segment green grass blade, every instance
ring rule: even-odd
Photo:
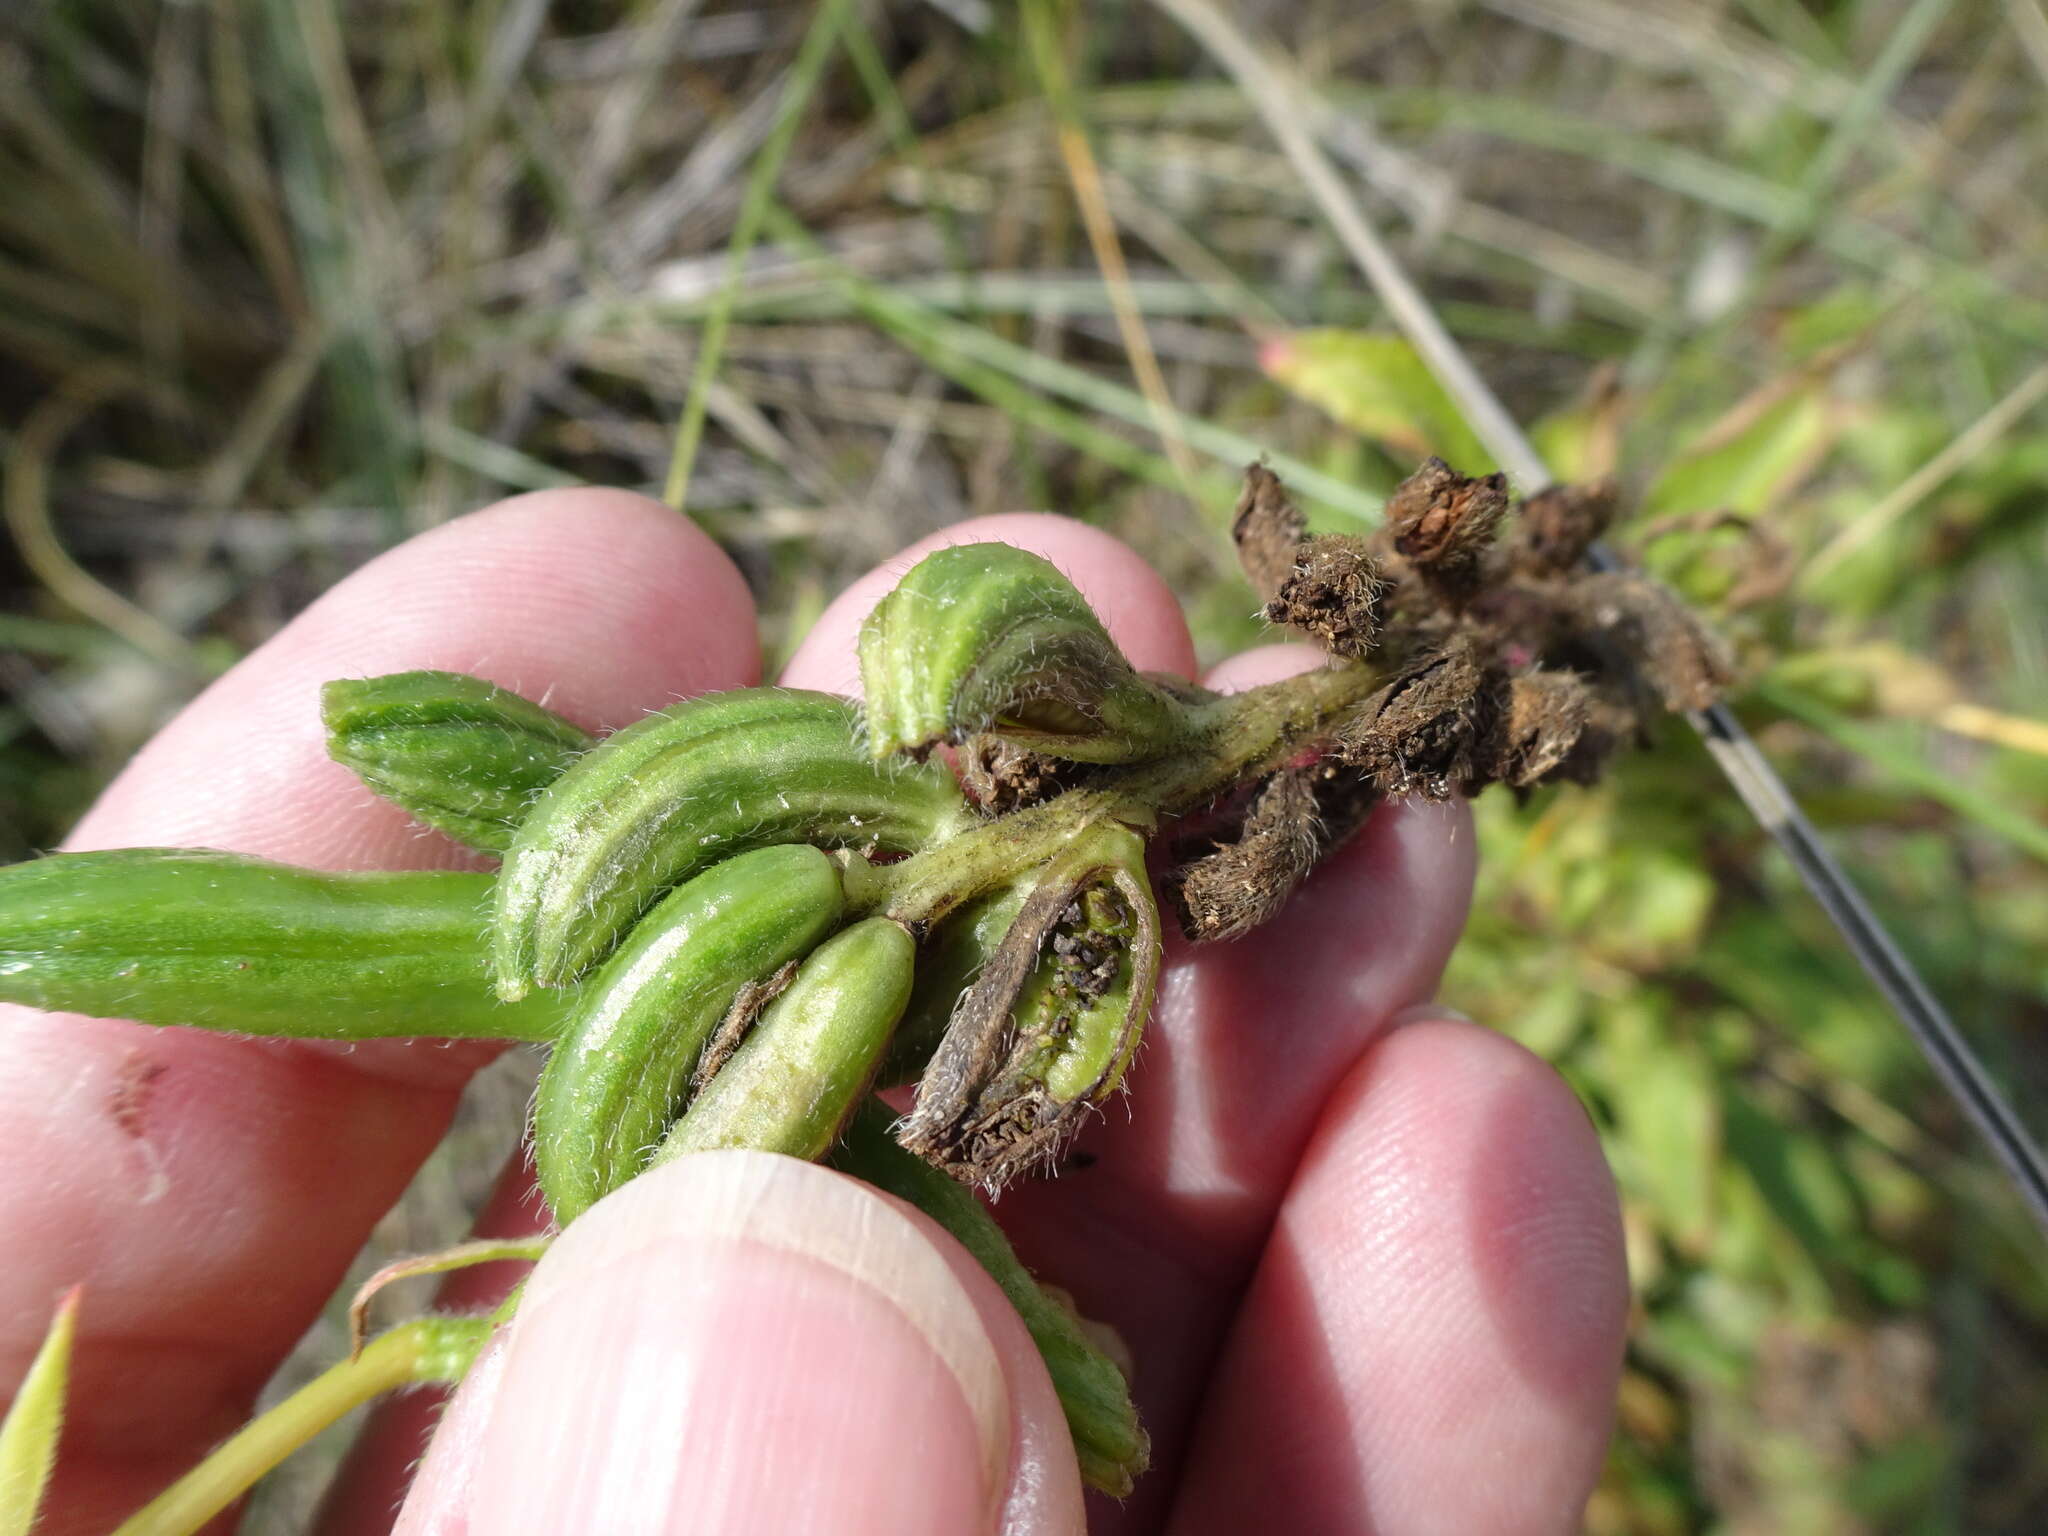
[[[0,1422],[0,1536],[27,1536],[33,1526],[53,1468],[62,1421],[79,1297],[75,1287],[60,1303],[49,1330],[4,1420]]]
[[[978,326],[954,320],[903,294],[877,288],[834,259],[783,209],[771,219],[778,235],[823,262],[830,278],[866,316],[947,375],[997,405],[1058,434],[1077,447],[1155,483],[1179,490],[1180,482],[1163,459],[1138,449],[1017,386],[1026,384],[1149,431],[1154,421],[1152,406],[1137,392],[1010,341]],[[1295,492],[1359,520],[1376,524],[1381,514],[1382,501],[1359,488],[1224,427],[1182,414],[1175,418],[1186,443],[1234,471],[1263,457]]]
[[[1782,684],[1765,681],[1750,690],[1750,696],[1798,719],[1845,748],[1863,757],[1889,777],[1937,802],[2036,859],[2048,864],[2048,828],[1982,791],[1944,775],[1874,731]]]
[[[685,407],[679,421],[664,500],[677,511],[684,510],[694,460],[701,441],[709,400],[731,318],[733,301],[803,113],[824,70],[842,26],[845,0],[824,0],[791,67],[772,126],[750,170],[727,253],[727,272],[701,334]]]

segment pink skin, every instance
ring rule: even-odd
[[[1006,1196],[1000,1211],[1023,1253],[1132,1345],[1156,1468],[1125,1506],[1089,1499],[1090,1530],[1239,1531],[1256,1512],[1298,1531],[1569,1531],[1593,1482],[1607,1435],[1626,1304],[1616,1199],[1590,1128],[1563,1083],[1519,1048],[1426,1006],[1470,899],[1471,830],[1461,809],[1386,810],[1300,894],[1281,930],[1195,953],[1176,945],[1132,1089],[1084,1138],[1092,1165]],[[972,1529],[995,1500],[1007,1532],[1073,1531],[1080,1518],[1051,1391],[1021,1329],[984,1276],[920,1215],[806,1169],[775,1200],[870,1203],[881,1260],[937,1254],[959,1285],[901,1311],[805,1258],[692,1241],[662,1223],[733,1169],[714,1156],[587,1222],[631,1236],[541,1266],[578,1303],[525,1313],[457,1399],[407,1505],[406,1531],[622,1529],[584,1480],[642,1462],[683,1467],[675,1503],[631,1512],[644,1530]],[[435,1139],[482,1048],[386,1043],[346,1053],[8,1011],[0,1123],[16,1178],[1,1189],[3,1358],[24,1367],[59,1292],[85,1282],[79,1358],[53,1533],[103,1531],[229,1429]],[[323,679],[427,665],[479,672],[601,728],[689,693],[753,681],[752,612],[732,566],[686,522],[633,496],[580,490],[518,498],[412,542],[345,582],[167,727],[94,809],[73,845],[209,844],[331,867],[445,866],[465,856],[373,800],[321,753],[314,699]],[[852,692],[857,622],[900,571],[935,544],[997,538],[1042,552],[1076,579],[1138,666],[1189,673],[1193,654],[1173,595],[1124,545],[1069,520],[1016,515],[960,525],[864,579],[828,609],[785,680]],[[427,1416],[415,1398],[382,1415],[323,1514],[326,1533],[388,1531]],[[976,1420],[924,1334],[943,1323],[1000,1373],[1003,1423]],[[1211,681],[1239,687],[1304,665],[1299,648],[1273,648],[1230,661]],[[539,1217],[509,1178],[491,1225],[527,1229]],[[454,1281],[458,1300],[479,1304],[507,1281],[504,1270]],[[997,1488],[983,1487],[974,1445],[1005,1446]],[[682,1307],[660,1277],[687,1274],[701,1304]],[[891,1454],[922,1445],[913,1476]],[[663,1409],[618,1416],[621,1398]]]

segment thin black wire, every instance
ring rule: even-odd
[[[1788,856],[1800,878],[1912,1037],[1954,1100],[2014,1183],[2044,1235],[2048,1235],[2048,1159],[1959,1029],[1846,872],[1829,851],[1787,787],[1743,725],[1724,703],[1686,716],[1738,795]],[[1587,562],[1598,570],[1616,570],[1620,563],[1605,548],[1595,547]]]

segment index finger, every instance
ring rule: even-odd
[[[350,1052],[7,1009],[0,1017],[0,1139],[10,1151],[0,1179],[0,1228],[10,1235],[9,1262],[0,1269],[0,1347],[23,1368],[56,1295],[78,1281],[86,1287],[51,1531],[104,1531],[185,1468],[238,1421],[279,1358],[315,1316],[369,1231],[443,1132],[461,1085],[489,1048],[379,1040]],[[706,536],[667,509],[628,493],[575,490],[517,498],[405,544],[343,582],[193,703],[138,756],[79,827],[72,846],[203,845],[329,868],[448,866],[469,855],[417,829],[325,756],[318,688],[327,679],[426,666],[471,672],[537,697],[589,727],[617,726],[681,695],[752,682],[758,662],[751,602],[737,570]]]

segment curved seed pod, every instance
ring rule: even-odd
[[[1590,547],[1604,536],[1619,510],[1619,484],[1612,475],[1584,484],[1551,486],[1520,503],[1511,553],[1516,568],[1528,574],[1547,577],[1571,574],[1581,563]]]
[[[690,1103],[655,1157],[656,1164],[695,1151],[742,1146],[814,1161],[828,1151],[864,1094],[911,992],[917,945],[904,927],[885,917],[860,921],[825,942],[800,963],[793,981],[763,1012],[744,1041]]]
[[[838,924],[845,908],[840,872],[828,855],[809,845],[788,845],[740,854],[695,877],[661,901],[585,988],[582,1004],[554,1050],[539,1081],[534,1114],[536,1164],[541,1186],[563,1224],[642,1170],[679,1110],[701,1050],[740,990],[806,954]]]
[[[558,1033],[575,1000],[560,994],[509,1006],[493,997],[484,965],[491,876],[472,873],[326,873],[213,851],[130,849],[57,854],[0,870],[0,998],[40,1008],[139,1021],[271,1036],[406,1036],[546,1040]]]
[[[330,757],[353,770],[372,791],[403,808],[415,819],[475,849],[502,854],[529,806],[594,740],[582,728],[523,697],[471,676],[441,671],[418,671],[326,683],[320,698]]]
[[[895,1144],[889,1135],[890,1111],[872,1099],[855,1113],[832,1165],[914,1205],[952,1234],[992,1277],[1019,1314],[1046,1364],[1070,1431],[1084,1480],[1092,1487],[1120,1498],[1128,1495],[1149,1464],[1150,1441],[1141,1426],[1125,1373],[1090,1336],[1070,1306],[1048,1293],[1025,1268],[988,1210],[973,1193]]]
[[[862,627],[860,654],[870,750],[879,758],[896,753],[920,754],[937,744],[988,731],[1047,756],[1094,763],[1123,763],[1161,756],[1188,738],[1188,714],[1176,699],[1136,674],[1079,592],[1049,561],[1011,546],[991,543],[953,546],[926,557],[874,608]]]
[[[1100,823],[1046,870],[977,980],[962,997],[921,1082],[916,1106],[899,1131],[903,1146],[968,1181],[997,1188],[1055,1156],[1080,1125],[1084,1111],[1120,1085],[1149,1011],[1161,953],[1158,912],[1143,865],[1144,839],[1125,826]]]
[[[1020,881],[975,900],[944,920],[919,961],[911,995],[876,1080],[881,1087],[894,1087],[914,1080],[920,1074],[943,1039],[962,996],[983,970],[1014,922],[1030,889]]]
[[[1593,700],[1584,683],[1575,674],[1538,669],[1508,679],[1482,716],[1484,722],[1473,752],[1475,779],[1465,787],[1468,795],[1486,783],[1501,782],[1519,791],[1544,781],[1571,758],[1588,726]]]
[[[1261,462],[1247,466],[1243,488],[1233,516],[1232,535],[1242,569],[1261,602],[1272,602],[1293,570],[1297,552],[1307,535],[1307,520],[1288,495],[1279,477]]]
[[[667,889],[736,853],[784,842],[908,852],[973,821],[955,781],[941,765],[869,761],[856,740],[858,709],[844,699],[822,693],[762,688],[706,696],[674,706],[608,738],[577,762],[537,802],[508,849],[498,892],[493,968],[501,995],[517,998],[530,986],[570,982],[607,954],[633,920]]]

